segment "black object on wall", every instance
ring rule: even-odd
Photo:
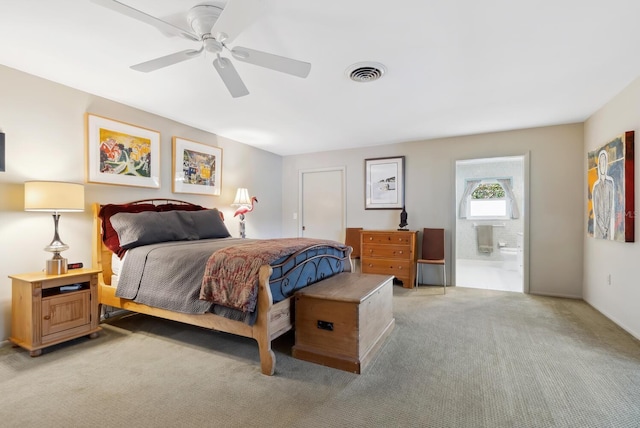
[[[5,134],[1,132],[0,133],[0,172],[4,172],[5,170]]]

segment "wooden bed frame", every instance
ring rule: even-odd
[[[128,299],[120,298],[115,295],[115,287],[110,286],[112,273],[111,261],[112,251],[102,242],[102,227],[99,215],[101,205],[96,202],[93,206],[93,217],[94,227],[92,251],[92,267],[102,271],[98,276],[98,301],[100,305],[106,305],[138,313],[150,315],[215,330],[255,339],[258,343],[261,368],[261,372],[266,375],[273,375],[275,371],[276,358],[271,346],[272,341],[293,328],[294,321],[292,307],[294,301],[293,296],[274,304],[269,284],[269,279],[272,273],[272,268],[266,264],[261,267],[259,273],[259,286],[257,304],[257,318],[254,324],[250,325],[211,313],[197,314],[185,314],[140,304]],[[345,257],[345,271],[351,271],[350,256],[350,250]],[[162,198],[161,202],[174,203],[186,203],[182,201]],[[138,202],[149,202],[153,200],[135,201]]]

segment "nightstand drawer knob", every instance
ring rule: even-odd
[[[45,315],[43,318],[46,320],[50,320],[51,318],[51,316],[49,315]]]

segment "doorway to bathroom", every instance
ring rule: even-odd
[[[454,282],[456,286],[518,292],[528,292],[527,244],[528,240],[528,208],[526,204],[528,192],[528,155],[521,155],[456,161],[456,209]]]

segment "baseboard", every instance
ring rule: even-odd
[[[634,331],[626,326],[621,322],[614,317],[607,313],[601,310],[590,302],[586,300],[584,300],[587,304],[617,325],[619,327],[632,336],[636,339],[640,341],[640,333]]]
[[[539,292],[530,291],[527,294],[546,297],[552,297],[565,298],[572,299],[583,300],[582,296],[557,293]]]

